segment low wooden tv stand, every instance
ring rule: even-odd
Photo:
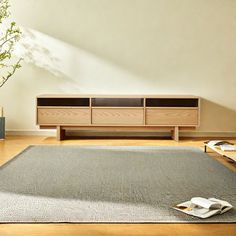
[[[37,97],[37,124],[42,128],[51,129],[57,129],[57,139],[60,140],[65,137],[65,130],[74,129],[84,130],[115,131],[153,131],[165,128],[171,129],[174,140],[179,141],[179,129],[193,129],[200,125],[200,98],[193,96],[185,96],[131,95],[77,95],[42,95]]]

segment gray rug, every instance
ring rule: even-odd
[[[188,200],[195,196],[219,198],[228,201],[236,207],[236,174],[217,162],[197,148],[181,147],[129,147],[121,146],[117,147],[81,146],[56,146],[30,146],[20,154],[0,168],[0,222],[125,222],[129,223],[148,222],[200,222],[236,222],[236,210],[234,209],[222,215],[203,220],[186,215],[171,208],[175,204]]]

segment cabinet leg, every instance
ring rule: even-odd
[[[61,126],[57,126],[57,140],[59,141],[64,139],[65,137],[65,130],[62,129]]]
[[[173,139],[178,142],[179,140],[179,128],[180,127],[176,126],[175,126],[173,131],[172,129],[172,139]]]

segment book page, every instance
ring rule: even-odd
[[[223,141],[221,140],[211,140],[213,141],[209,141],[207,144],[210,146],[214,146],[218,143]]]
[[[216,208],[220,209],[221,208],[221,204],[220,203],[216,201],[212,201],[209,199],[204,198],[200,197],[195,197],[191,199],[191,202],[194,204],[203,208],[207,208],[208,209],[212,208]]]
[[[195,216],[201,218],[207,218],[214,215],[219,213],[221,211],[218,209],[210,209],[206,208],[198,207],[195,205],[193,205],[191,201],[188,201],[183,203],[176,205],[178,206],[172,207],[177,210],[185,213],[189,215]]]
[[[222,200],[214,198],[209,198],[209,200],[217,202],[221,204],[221,214],[222,214],[227,211],[231,209],[232,208],[234,207],[228,202],[223,200]]]
[[[226,201],[217,199],[215,198],[211,198],[207,199],[199,197],[194,197],[196,198],[192,198],[191,201],[187,201],[177,205],[172,208],[185,213],[189,215],[195,216],[201,218],[207,218],[217,214],[222,214],[234,207],[231,204]],[[195,203],[202,205],[203,206],[196,205]],[[204,206],[206,207],[201,207]],[[193,199],[193,203],[192,201]]]
[[[224,145],[220,145],[221,150],[224,151],[236,151],[236,147],[234,145],[226,144],[222,144]]]

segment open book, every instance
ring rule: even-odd
[[[207,141],[206,144],[213,147],[218,147],[223,151],[236,151],[236,146],[233,144],[227,141],[219,140],[213,140],[211,141]]]
[[[184,202],[173,207],[173,208],[177,210],[185,213],[191,215],[201,218],[207,218],[217,214],[222,214],[234,207],[226,201],[221,200],[214,198],[208,198],[208,199],[200,197],[195,197],[190,200],[191,201]]]

